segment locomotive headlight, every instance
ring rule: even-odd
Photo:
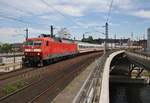
[[[32,50],[30,49],[25,49],[25,52],[30,52]]]
[[[37,55],[40,55],[40,53],[37,53]]]
[[[34,49],[35,52],[41,52],[41,49]]]

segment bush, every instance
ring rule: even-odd
[[[17,86],[12,84],[7,84],[3,89],[3,90],[5,94],[9,94],[17,90]]]
[[[0,52],[3,53],[7,53],[12,51],[12,45],[10,44],[4,43],[6,44],[1,45],[0,48]]]
[[[26,85],[27,83],[23,81],[18,81],[15,83],[11,84],[7,84],[3,89],[3,90],[5,94],[9,94],[17,90],[18,89],[19,89]]]

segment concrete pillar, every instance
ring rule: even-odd
[[[150,52],[150,28],[148,28],[147,33],[147,51]]]

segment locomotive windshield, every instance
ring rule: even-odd
[[[42,45],[42,41],[38,40],[34,41],[26,41],[24,45],[29,46],[41,46]]]

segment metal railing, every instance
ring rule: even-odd
[[[13,57],[16,56],[14,57],[22,56],[25,54],[22,52],[18,52],[20,53],[0,53],[0,57]]]
[[[0,67],[0,72],[8,72],[22,68],[22,62],[16,62],[18,63],[13,63],[1,66]]]
[[[76,96],[73,102],[74,103],[98,103],[99,101],[100,94],[101,88],[102,77],[104,65],[106,60],[106,54],[104,55],[95,61],[96,66],[94,70],[88,75],[88,77],[84,83],[82,87]]]
[[[150,54],[139,52],[126,52],[126,54],[138,57],[146,60],[150,60]]]

